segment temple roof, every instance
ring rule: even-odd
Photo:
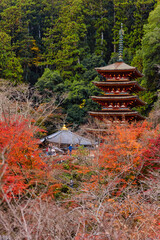
[[[58,131],[57,132],[52,134],[45,137],[40,140],[42,142],[46,141],[45,140],[52,143],[65,144],[73,144],[73,145],[77,144],[86,146],[87,145],[92,145],[96,144],[95,141],[90,140],[77,134],[72,132],[65,127],[63,127],[62,130]]]
[[[116,62],[112,64],[102,67],[95,68],[95,69],[98,73],[102,73],[107,72],[105,73],[109,72],[107,73],[115,72],[113,73],[120,72],[132,72],[134,73],[136,77],[142,77],[143,75],[144,74],[140,73],[136,67],[133,67],[129,65],[122,61],[118,62]]]

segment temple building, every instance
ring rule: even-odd
[[[94,85],[102,90],[104,94],[100,96],[92,96],[91,99],[101,105],[101,111],[91,111],[88,113],[92,116],[102,120],[106,119],[111,120],[126,121],[141,120],[146,119],[136,111],[131,109],[136,107],[145,105],[146,103],[139,99],[139,97],[135,94],[139,92],[145,90],[137,83],[136,79],[143,76],[143,74],[139,72],[137,68],[130,66],[124,62],[122,58],[123,52],[123,34],[122,23],[120,32],[119,30],[120,35],[119,48],[119,60],[113,64],[98,68],[95,70],[104,77],[106,81],[93,82]]]

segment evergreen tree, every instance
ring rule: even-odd
[[[48,101],[50,96],[51,97],[56,94],[61,94],[66,91],[65,90],[63,80],[58,71],[53,71],[48,68],[47,67],[44,71],[43,75],[40,77],[35,85],[41,94],[45,95],[48,97]]]
[[[128,45],[134,55],[136,51],[136,50],[141,48],[141,44],[142,38],[144,34],[143,27],[143,25],[147,23],[147,21],[149,14],[150,11],[153,10],[156,0],[137,0],[134,5],[133,8],[133,12],[132,16],[133,22],[130,28],[129,36],[128,41]]]
[[[114,39],[114,52],[117,52],[117,50],[119,39],[119,34],[120,24],[123,23],[124,33],[124,53],[126,50],[126,55],[131,55],[129,59],[128,58],[129,62],[130,63],[136,51],[136,50],[141,48],[141,41],[143,34],[143,26],[147,21],[148,16],[150,11],[153,10],[154,5],[156,1],[157,0],[124,0],[113,0],[114,8],[114,25],[113,29]]]
[[[4,32],[0,32],[0,77],[6,79],[10,80],[15,83],[17,83],[21,81],[22,79],[22,74],[23,72],[21,64],[19,59],[17,58],[12,50],[11,43],[11,37],[7,34]]]
[[[98,2],[94,0],[88,0],[84,3],[86,3],[86,8],[87,10],[85,11],[86,17],[85,21],[87,25],[87,30],[91,31],[93,32],[92,35],[92,37],[94,41],[94,53],[98,55],[102,55],[106,54],[107,50],[106,32],[108,28],[109,21],[108,20],[108,1],[101,0]],[[87,24],[87,20],[89,20],[89,25]]]
[[[84,17],[83,12],[83,0],[66,0],[61,7],[59,14],[59,16],[55,21],[52,28],[48,29],[48,33],[44,39],[45,45],[47,49],[46,60],[46,64],[50,65],[54,65],[54,67],[62,72],[63,76],[68,77],[72,76],[72,75],[77,68],[80,63],[81,51],[81,44],[84,40],[85,35],[86,27],[83,20]]]
[[[157,74],[157,65],[160,65],[160,60],[159,56],[160,48],[160,4],[158,4],[156,8],[151,12],[148,19],[148,23],[144,27],[144,34],[145,32],[142,42],[143,62],[144,72],[148,89],[151,90],[155,91],[156,90],[160,87],[159,74]]]

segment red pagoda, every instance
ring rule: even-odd
[[[100,104],[102,110],[98,111],[89,112],[90,115],[99,119],[102,120],[106,119],[111,120],[129,121],[136,120],[142,120],[146,119],[136,111],[132,110],[132,108],[145,105],[145,102],[139,99],[140,98],[134,94],[138,92],[145,90],[137,83],[136,79],[143,76],[136,68],[129,65],[123,62],[122,56],[123,52],[123,36],[122,23],[121,25],[120,35],[119,48],[119,60],[113,64],[107,66],[101,67],[96,69],[98,73],[105,77],[105,81],[97,82],[93,82],[94,85],[103,90],[104,94],[100,96],[91,96],[92,100]]]

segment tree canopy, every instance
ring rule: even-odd
[[[144,25],[144,35],[142,41],[143,64],[143,69],[147,83],[148,89],[153,90],[151,91],[158,89],[160,86],[160,81],[159,79],[160,77],[157,70],[160,63],[159,53],[160,51],[160,4],[158,4],[156,8],[150,13],[148,20],[148,24]]]

